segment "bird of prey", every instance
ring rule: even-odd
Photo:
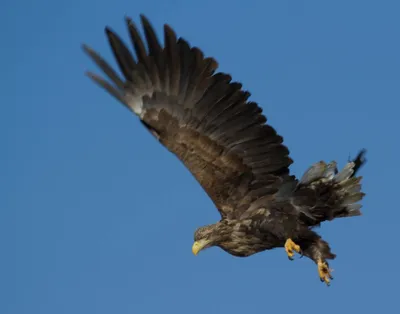
[[[364,151],[338,171],[336,162],[319,162],[312,165],[300,179],[290,174],[289,167],[292,163],[288,149],[283,143],[283,139],[268,122],[258,103],[248,100],[250,93],[242,88],[241,83],[232,80],[231,75],[217,71],[218,63],[213,57],[205,57],[200,48],[192,46],[168,25],[164,24],[164,45],[160,43],[153,27],[144,15],[140,15],[144,38],[140,33],[140,28],[129,18],[125,18],[134,54],[114,31],[106,27],[105,32],[123,78],[94,50],[83,44],[83,50],[106,75],[108,80],[88,71],[88,76],[130,110],[156,139],[183,163],[212,200],[221,215],[220,221],[198,228],[195,232],[192,250],[195,255],[201,250],[216,246],[236,257],[246,257],[262,251],[283,247],[291,260],[296,252],[311,259],[316,264],[320,280],[329,285],[332,278],[328,260],[335,258],[328,243],[313,230],[324,221],[361,215],[359,202],[365,195],[361,190],[361,177],[356,175],[357,170],[365,162]]]

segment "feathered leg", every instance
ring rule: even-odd
[[[304,238],[302,234],[302,239],[298,239],[297,242],[302,249],[303,255],[308,257],[314,261],[317,265],[318,269],[318,273],[321,281],[326,283],[329,287],[330,282],[333,278],[331,274],[331,270],[327,261],[329,259],[333,259],[337,256],[332,253],[329,244],[321,238],[318,234],[313,231],[309,230]]]

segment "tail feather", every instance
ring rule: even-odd
[[[361,215],[361,211],[360,210],[362,206],[361,204],[351,204],[347,206],[348,212],[346,217],[359,216]]]
[[[364,157],[365,150],[362,150],[354,160],[347,163],[341,171],[337,171],[336,162],[332,162],[328,164],[322,161],[311,166],[305,173],[301,179],[295,193],[295,199],[297,195],[297,206],[300,207],[305,215],[305,220],[310,225],[317,225],[324,221],[342,217],[348,217],[359,216],[362,214],[361,209],[362,205],[358,203],[366,195],[361,190],[361,176],[354,176],[359,169],[366,161]],[[299,196],[308,195],[307,199]],[[310,217],[313,218],[310,222]]]
[[[342,204],[345,205],[351,205],[361,200],[365,194],[366,193],[359,192],[352,194],[351,193],[351,192],[346,191],[346,194],[343,200]]]
[[[350,162],[345,165],[345,166],[341,171],[337,173],[333,179],[334,181],[338,183],[343,182],[348,179],[354,174],[354,170],[355,164],[354,162]]]
[[[366,162],[367,161],[365,157],[366,151],[366,149],[362,149],[358,154],[354,160],[353,161],[355,165],[353,169],[354,171],[353,176],[355,176],[358,171]]]

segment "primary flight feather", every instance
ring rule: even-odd
[[[92,72],[86,74],[135,114],[156,139],[183,162],[210,197],[221,215],[221,221],[197,229],[194,236],[193,253],[197,255],[199,251],[212,246],[217,246],[235,256],[245,257],[269,249],[284,247],[291,260],[295,251],[312,259],[317,265],[320,279],[329,284],[331,276],[327,260],[335,258],[328,244],[312,229],[323,221],[361,215],[359,201],[365,196],[361,189],[361,177],[356,177],[356,172],[365,161],[363,151],[339,172],[335,163],[318,162],[309,168],[299,181],[289,171],[292,160],[281,136],[270,126],[257,103],[248,101],[250,93],[242,89],[242,84],[232,81],[231,75],[216,71],[219,64],[212,58],[207,58],[199,48],[193,47],[183,38],[177,36],[170,26],[164,24],[164,46],[160,44],[153,28],[147,18],[140,15],[145,37],[144,41],[132,19],[125,19],[135,54],[130,51],[117,34],[107,27],[105,31],[123,78],[96,52],[85,44],[82,48],[108,77],[108,81]]]

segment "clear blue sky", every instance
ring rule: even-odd
[[[4,0],[0,6],[2,48],[0,52],[2,67],[0,119],[1,163],[0,195],[0,314],[119,313],[341,313],[394,313],[393,307],[397,307],[400,275],[398,237],[400,211],[398,202],[400,85],[400,1],[285,1],[181,0],[49,1]],[[365,198],[362,217],[339,220],[325,224],[320,231],[338,257],[333,263],[335,279],[328,289],[318,279],[315,265],[306,258],[290,262],[282,249],[262,253],[246,259],[235,258],[216,248],[207,250],[194,257],[191,252],[194,229],[218,220],[219,216],[208,197],[180,162],[155,141],[128,111],[84,76],[85,69],[97,69],[80,49],[81,42],[89,43],[110,61],[111,55],[103,30],[109,24],[127,40],[123,16],[128,15],[137,20],[141,12],[147,15],[159,34],[165,21],[173,26],[179,34],[217,59],[223,71],[229,72],[253,93],[251,99],[261,104],[271,124],[283,135],[295,162],[291,169],[298,176],[314,161],[336,159],[341,166],[362,147],[368,148],[368,164],[363,169]]]

